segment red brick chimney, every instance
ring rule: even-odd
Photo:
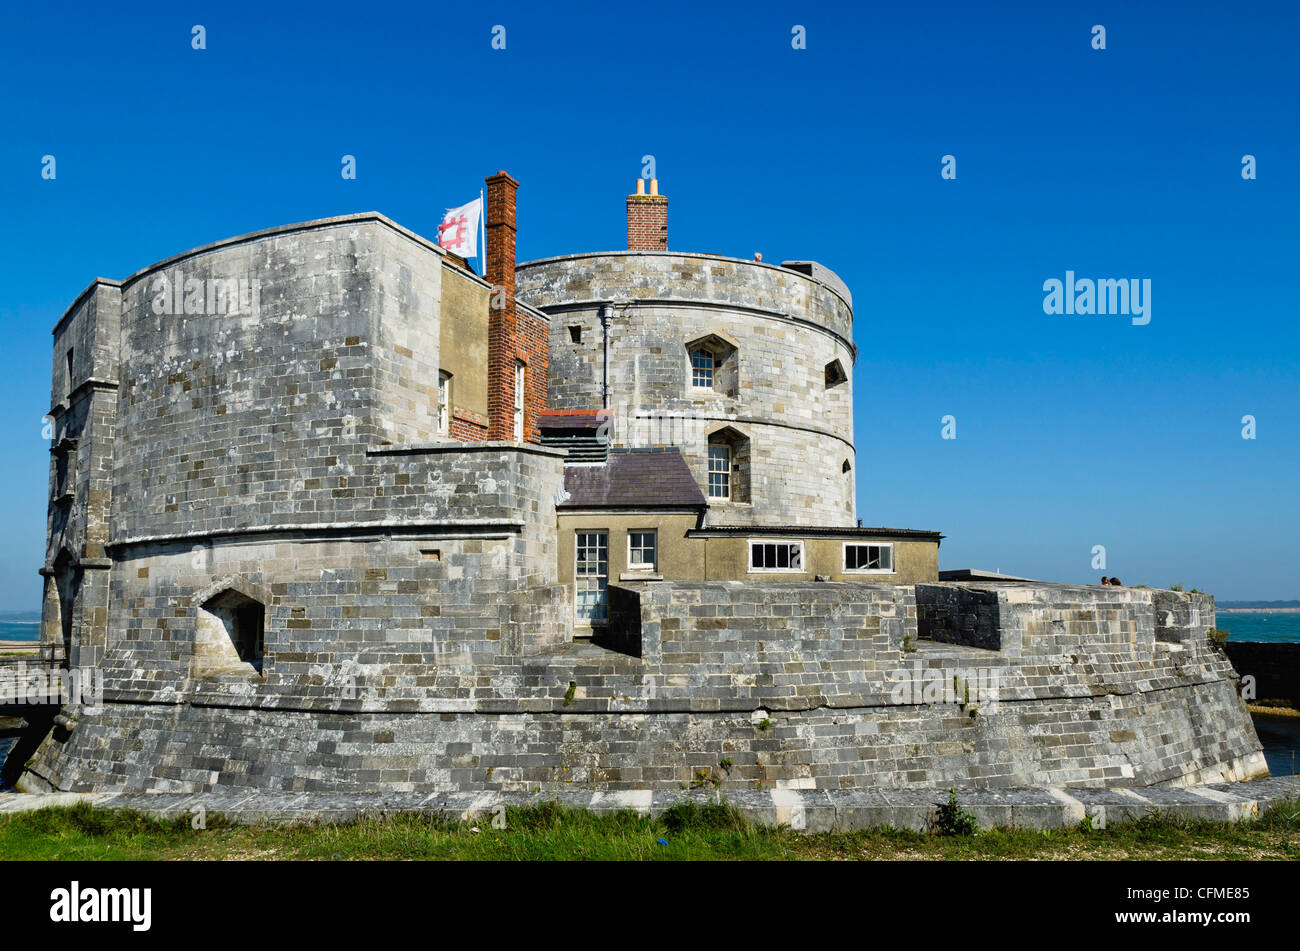
[[[486,278],[493,286],[489,303],[488,348],[488,440],[512,441],[514,437],[514,397],[515,365],[519,355],[518,319],[515,305],[516,201],[517,182],[503,170],[486,179],[487,191],[485,218],[486,244]]]
[[[667,197],[658,194],[658,179],[649,179],[649,194],[646,194],[646,179],[638,178],[636,194],[627,196],[627,250],[667,251]]]

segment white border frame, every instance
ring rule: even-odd
[[[773,573],[786,574],[803,574],[810,573],[807,563],[807,547],[804,539],[774,538],[762,538],[755,537],[747,539],[747,573],[769,574]],[[805,565],[801,568],[753,568],[753,547],[757,544],[773,544],[798,546],[801,552],[801,560]]]
[[[608,594],[608,587],[610,580],[610,538],[610,530],[606,528],[586,528],[574,527],[574,541],[572,619],[576,627],[587,629],[607,626],[609,613]],[[577,557],[579,546],[577,542],[577,534],[594,534],[605,535],[606,571],[605,576],[595,575],[579,575],[577,569]],[[603,576],[606,582],[606,614],[604,619],[594,619],[580,616],[578,606],[579,580],[598,579]]]
[[[897,573],[895,554],[895,547],[893,542],[875,541],[844,541],[842,547],[841,570],[845,575],[868,574],[876,574],[881,575]],[[847,569],[847,550],[849,546],[873,546],[890,549],[891,569],[873,569],[869,568]]]
[[[453,420],[453,403],[452,390],[454,374],[441,368],[438,370],[440,389],[445,377],[445,403],[439,403],[439,413],[437,422],[439,435],[449,437]]]
[[[735,473],[735,451],[730,443],[713,444],[706,441],[705,466],[706,481],[705,490],[706,502],[711,505],[733,502],[732,496],[733,481]],[[711,469],[711,451],[716,446],[727,450],[727,496],[715,496],[711,494],[711,477],[714,473]]]
[[[699,344],[693,349],[687,347],[687,367],[689,383],[688,390],[693,394],[713,394],[717,392],[716,388],[718,364],[717,354],[714,348],[706,344]],[[708,353],[710,358],[710,384],[706,386],[697,385],[694,380],[694,369],[693,354],[696,350],[700,350]]]
[[[627,572],[647,572],[654,573],[658,571],[658,562],[659,548],[657,527],[649,528],[635,528],[626,530],[627,540],[626,566]],[[651,564],[640,562],[633,562],[632,555],[631,535],[635,533],[641,534],[650,533],[654,535],[655,562]]]

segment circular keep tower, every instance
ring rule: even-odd
[[[852,341],[852,305],[848,290],[834,273],[814,262],[762,263],[706,254],[633,250],[546,258],[517,266],[517,298],[551,317],[549,406],[557,410],[610,408],[613,447],[679,446],[708,501],[710,525],[852,526],[855,520],[853,421],[851,371],[856,354]],[[629,236],[633,231],[629,196]]]

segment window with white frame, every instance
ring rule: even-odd
[[[575,619],[597,624],[605,623],[608,613],[607,591],[608,573],[608,531],[578,531],[575,537]]]
[[[449,434],[451,412],[450,408],[451,392],[451,374],[445,371],[439,371],[438,384],[438,432],[443,435]]]
[[[692,372],[692,387],[712,389],[714,384],[714,375],[715,361],[713,352],[706,348],[701,347],[692,350],[690,355]]]
[[[892,544],[868,544],[844,543],[844,571],[893,573]]]
[[[516,361],[515,366],[514,395],[514,441],[522,442],[524,438],[525,375],[525,364],[521,361]]]
[[[791,541],[787,542],[773,541],[750,540],[749,571],[769,571],[800,572],[804,571],[804,553],[802,541]]]
[[[730,498],[731,492],[731,450],[729,446],[712,444],[708,448],[708,496],[712,498],[726,500]]]
[[[628,570],[653,571],[657,569],[657,530],[641,530],[628,532]]]

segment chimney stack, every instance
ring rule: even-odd
[[[486,179],[487,190],[485,216],[486,246],[486,278],[493,286],[489,303],[488,346],[488,441],[511,441],[514,436],[514,390],[516,361],[521,357],[515,298],[516,228],[516,194],[519,183],[503,170]]]
[[[659,195],[657,179],[649,179],[649,194],[646,194],[646,180],[640,177],[637,181],[636,193],[627,196],[627,250],[654,251],[667,251],[667,197]]]

